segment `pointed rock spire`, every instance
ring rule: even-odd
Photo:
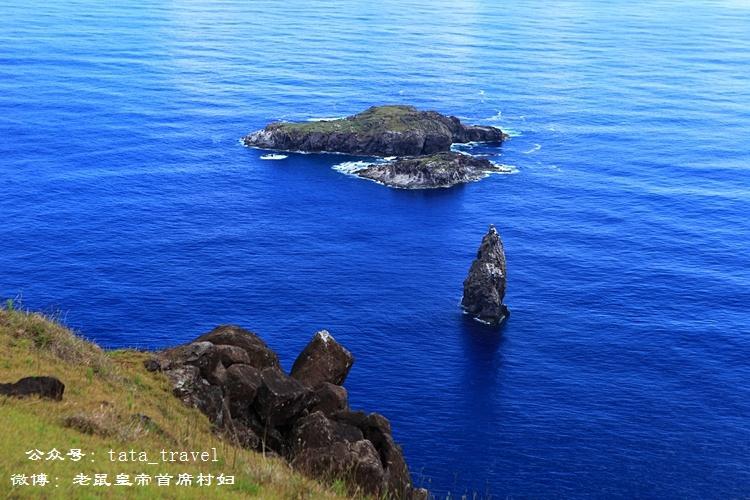
[[[488,231],[483,238],[474,261],[464,282],[464,291],[461,305],[465,311],[476,319],[492,325],[498,325],[509,315],[509,311],[503,302],[506,286],[506,261],[502,241],[494,225],[490,225]]]

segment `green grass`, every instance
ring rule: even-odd
[[[307,132],[352,132],[373,133],[387,130],[399,132],[413,130],[418,123],[420,119],[416,109],[410,106],[396,105],[372,107],[354,116],[342,119],[325,121],[294,123],[284,123],[276,124],[290,131]]]
[[[0,344],[4,345],[0,359],[0,382],[13,382],[25,376],[46,375],[58,377],[66,386],[63,401],[57,402],[33,398],[23,399],[0,397],[0,498],[144,498],[172,498],[176,499],[231,498],[293,499],[302,498],[343,498],[346,490],[338,485],[327,487],[295,473],[285,462],[232,446],[215,435],[207,418],[197,410],[185,407],[172,393],[164,374],[146,372],[142,364],[149,354],[131,350],[106,351],[74,334],[51,318],[20,310],[15,302],[8,302],[0,310]],[[181,473],[194,475],[202,473],[235,475],[235,484],[231,486],[141,486],[97,487],[72,485],[73,477],[79,473],[87,474],[106,473],[112,483],[116,474],[151,474],[167,473],[176,477]],[[148,459],[160,457],[160,450],[200,451],[216,448],[220,462],[151,465],[134,462],[110,462],[108,451],[132,449],[148,453]],[[47,452],[54,448],[64,452],[77,447],[89,454],[81,461],[30,461],[25,452],[36,449]],[[44,487],[35,486],[11,487],[11,475],[46,473],[53,483]]]

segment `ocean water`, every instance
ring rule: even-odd
[[[220,323],[238,323],[260,333],[289,366],[316,330],[326,328],[357,357],[347,384],[353,407],[381,412],[390,419],[416,480],[440,498],[465,494],[496,498],[733,498],[750,496],[750,211],[750,3],[741,0],[498,2],[482,1],[210,1],[41,2],[0,2],[0,297],[21,297],[26,307],[60,314],[67,324],[108,347],[160,348],[189,340]],[[408,103],[506,129],[514,136],[499,149],[475,149],[518,171],[449,190],[398,191],[355,178],[332,168],[352,157],[292,154],[278,162],[259,159],[263,152],[240,147],[238,138],[270,121],[343,116],[380,103]],[[500,334],[463,317],[458,307],[464,276],[489,223],[496,223],[505,242],[509,276],[507,302],[513,313]]]

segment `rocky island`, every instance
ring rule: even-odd
[[[412,106],[402,105],[373,106],[358,114],[341,119],[299,123],[281,122],[271,123],[263,129],[243,137],[243,143],[247,146],[265,149],[288,151],[344,153],[354,155],[387,157],[427,155],[443,151],[449,151],[452,143],[485,142],[502,142],[506,136],[500,129],[488,126],[463,125],[457,117],[443,115],[434,111],[421,111]]]
[[[354,175],[372,180],[391,187],[407,189],[446,188],[457,184],[476,181],[481,179],[493,172],[509,172],[506,168],[495,164],[484,158],[478,158],[464,154],[452,152],[442,152],[437,154],[400,158],[386,163],[376,164],[371,164],[359,170],[354,171]]]
[[[395,157],[395,161],[373,163],[353,172],[358,176],[370,179],[391,187],[416,189],[449,187],[457,184],[478,180],[493,172],[502,172],[507,170],[486,160],[450,151],[453,143],[479,142],[500,144],[507,136],[497,127],[463,124],[457,117],[444,115],[434,111],[422,111],[407,105],[373,106],[363,112],[341,119],[299,123],[279,122],[270,124],[263,129],[250,134],[241,139],[245,146],[263,149],[302,152],[324,152],[388,158]]]
[[[494,225],[490,225],[488,231],[483,238],[474,261],[464,282],[464,291],[461,304],[465,312],[481,322],[491,325],[500,325],[510,313],[507,307],[503,302],[506,288],[506,261],[502,241]]]

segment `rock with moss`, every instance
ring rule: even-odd
[[[479,180],[494,172],[508,172],[506,168],[495,164],[486,159],[453,152],[442,152],[437,154],[400,158],[387,163],[377,164],[372,164],[354,172],[358,176],[369,179],[394,188],[413,189],[446,188],[460,184]]]
[[[270,124],[263,129],[252,133],[242,139],[246,146],[275,150],[309,152],[332,152],[371,156],[407,156],[426,155],[449,150],[452,143],[485,142],[501,143],[506,137],[499,128],[489,126],[465,125],[457,117],[444,115],[434,111],[421,111],[412,106],[401,105],[373,106],[361,113],[341,119],[301,123],[279,122]]]

